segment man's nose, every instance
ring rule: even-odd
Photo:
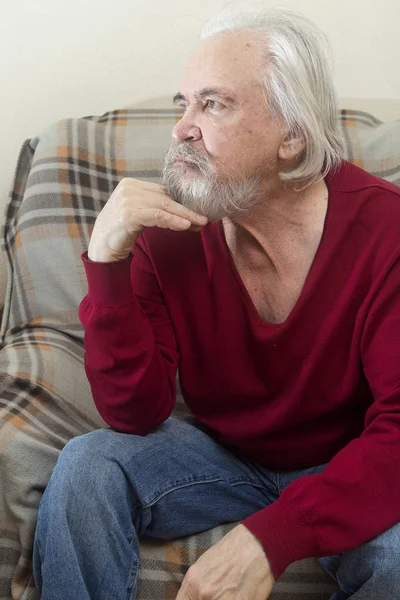
[[[177,123],[173,129],[172,134],[173,139],[179,143],[184,142],[192,142],[199,141],[202,136],[201,130],[198,125],[194,123],[193,119],[189,117],[188,113],[185,113],[178,123]]]

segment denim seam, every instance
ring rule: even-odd
[[[237,485],[243,484],[247,484],[265,490],[265,487],[247,480],[240,480],[235,482],[231,482],[227,481],[220,477],[213,477],[215,478],[210,478],[199,481],[192,481],[175,485],[169,489],[158,495],[150,502],[141,505],[143,509],[149,508],[155,504],[161,499],[170,493],[184,488],[196,485],[212,483],[219,482],[224,482],[233,487]]]
[[[134,600],[133,593],[137,591],[137,585],[138,577],[140,569],[140,561],[138,556],[135,556],[136,560],[136,564],[132,566],[131,572],[131,574],[134,569],[134,573],[132,578],[131,583],[128,589],[128,593],[127,600]],[[130,545],[132,545],[133,539],[133,535],[131,539]]]
[[[269,490],[264,486],[260,484],[258,484],[248,480],[243,480],[233,483],[228,484],[231,485],[233,487],[240,485],[250,485],[256,488],[260,489],[264,491],[269,492]]]
[[[281,486],[281,475],[279,470],[277,468],[276,473],[276,486],[278,494],[281,495],[282,491]]]
[[[32,559],[32,563],[33,567],[35,563],[33,560],[33,555],[35,552],[39,555],[40,561],[40,592],[43,584],[41,575],[42,571],[43,557],[41,549],[41,545],[38,538],[35,533],[33,545]],[[38,590],[39,592],[39,586],[34,576],[34,582],[35,586]],[[33,577],[34,575],[34,570],[33,572]]]
[[[219,481],[223,481],[224,480],[218,477],[213,478],[205,479],[201,481],[195,481],[179,484],[160,494],[154,499],[150,502],[142,505],[144,509],[148,508],[152,506],[162,498],[174,491],[195,485],[206,483],[211,483]]]
[[[353,589],[349,588],[345,585],[342,582],[338,573],[336,577],[336,578],[341,590],[342,591],[346,594],[353,594],[355,593]],[[339,574],[340,565],[339,566],[338,572]]]

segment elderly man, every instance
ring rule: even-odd
[[[85,331],[86,369],[98,410],[111,427],[74,439],[64,448],[42,501],[36,535],[35,576],[43,600],[123,600],[136,598],[140,536],[168,539],[205,530],[225,522],[240,522],[188,570],[177,600],[265,600],[286,566],[299,558],[317,556],[341,587],[334,599],[386,600],[400,598],[400,189],[342,160],[342,145],[336,130],[336,102],[321,35],[307,19],[289,13],[268,11],[214,20],[205,30],[203,42],[190,59],[182,87],[174,100],[185,109],[166,159],[163,186],[128,178],[120,183],[96,220],[85,262],[89,290],[79,309]],[[184,421],[169,418],[175,402],[175,379],[178,366],[183,396],[194,418]]]

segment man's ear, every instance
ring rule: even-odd
[[[279,159],[286,161],[295,159],[297,157],[302,153],[305,147],[305,141],[303,136],[299,133],[293,132],[289,132],[283,140],[280,146],[278,151],[278,155]]]

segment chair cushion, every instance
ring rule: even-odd
[[[345,143],[347,160],[375,175],[400,186],[400,120],[389,123],[383,123],[368,113],[352,110],[341,110],[339,116],[342,133]]]
[[[88,288],[80,256],[87,247],[96,217],[120,180],[127,176],[159,183],[164,154],[170,143],[170,132],[180,114],[173,110],[145,110],[123,109],[97,116],[59,121],[25,144],[21,151],[10,201],[7,207],[2,243],[7,257],[8,283],[0,334],[0,387],[2,415],[0,422],[0,443],[4,457],[7,447],[11,465],[16,455],[12,448],[18,446],[18,464],[29,464],[28,476],[14,481],[0,496],[0,548],[0,567],[13,574],[12,586],[25,590],[24,599],[36,600],[29,562],[35,517],[41,491],[61,448],[68,438],[104,425],[95,408],[83,367],[83,332],[78,317],[78,306]],[[353,111],[341,111],[339,118],[345,141],[347,159],[396,183],[400,183],[400,123],[382,124],[369,114]],[[172,599],[188,565],[214,541],[223,535],[225,528],[221,527],[210,532],[168,544],[143,543],[138,600]],[[314,560],[292,564],[276,585],[271,599],[329,598],[335,586]],[[10,597],[11,582],[9,577],[0,590],[0,597]],[[179,416],[186,412],[180,394],[175,414]]]

